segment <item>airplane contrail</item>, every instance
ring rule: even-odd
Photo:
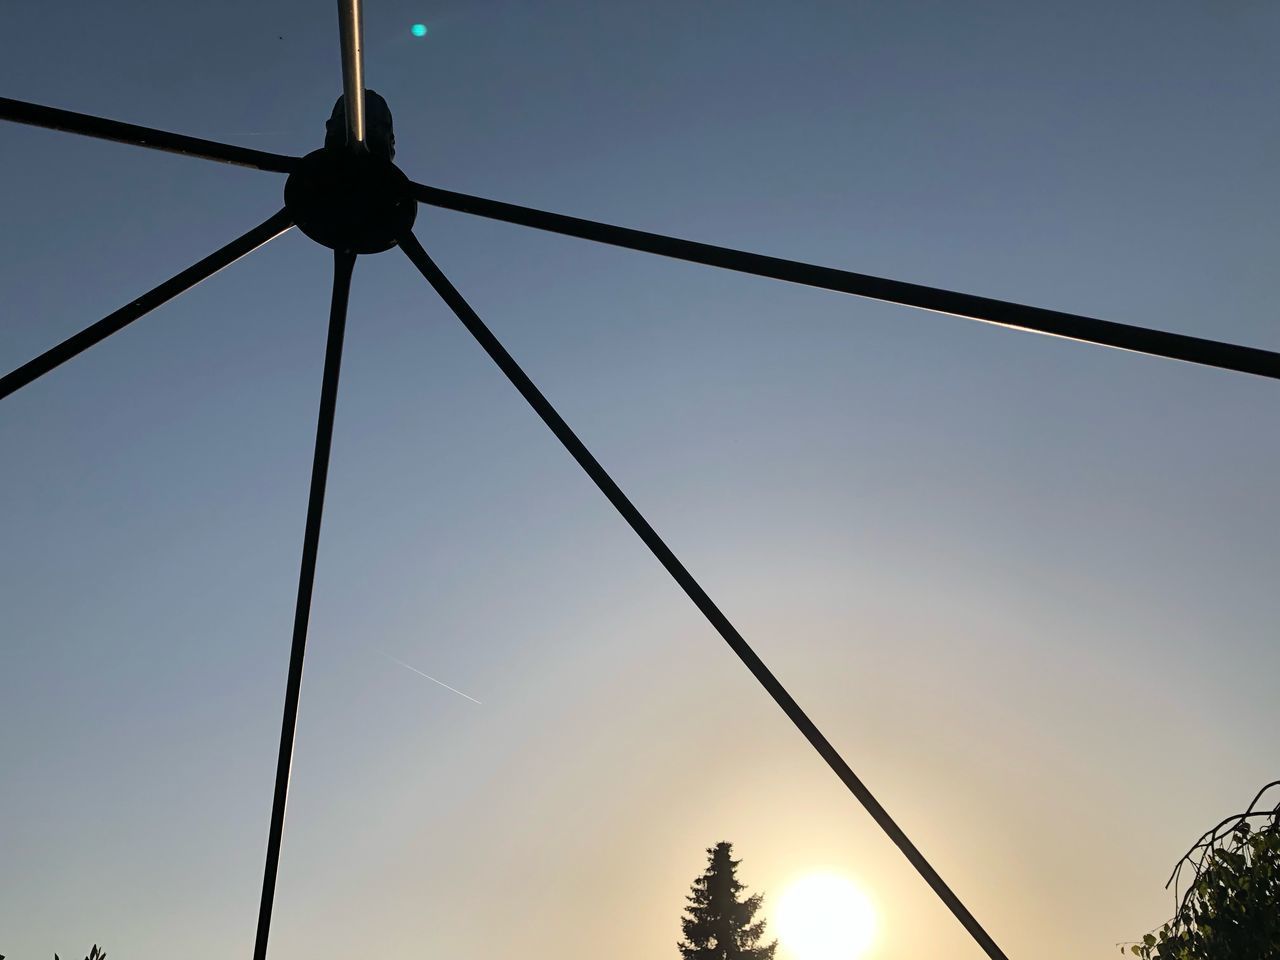
[[[483,705],[480,701],[457,689],[388,654],[384,653],[384,656],[403,667],[476,704]]]

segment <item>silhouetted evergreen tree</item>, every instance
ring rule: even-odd
[[[777,942],[761,943],[766,921],[754,919],[764,898],[759,894],[739,898],[745,889],[736,876],[736,870],[741,861],[732,859],[732,845],[721,841],[707,850],[709,861],[706,871],[693,882],[682,922],[683,939],[678,945],[683,960],[772,960]]]

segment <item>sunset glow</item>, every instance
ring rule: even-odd
[[[868,897],[847,878],[835,873],[819,873],[805,876],[788,887],[778,903],[775,924],[782,945],[794,960],[854,960],[864,955],[874,939],[877,925],[875,911]]]
[[[428,2],[135,3],[0,3],[5,83],[0,88],[0,745],[0,960],[359,960],[1183,960],[1280,960],[1280,593],[1280,446],[1264,428],[1280,415],[1275,88],[1280,81],[1280,2],[1120,3]]]

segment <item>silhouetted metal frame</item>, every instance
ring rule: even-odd
[[[779,258],[667,236],[468,195],[414,183],[417,200],[428,205],[633,250],[882,301],[1031,332],[1276,379],[1280,379],[1280,353],[1130,325]]]
[[[254,960],[265,960],[271,925],[287,801],[314,582],[335,414],[350,287],[356,255],[345,252],[335,252],[330,317],[300,570],[270,825],[254,951]]]
[[[344,97],[344,108],[348,148],[360,151],[367,149],[366,140],[365,92],[363,58],[363,30],[362,3],[358,0],[338,0],[338,18]]]
[[[0,378],[0,399],[6,397],[132,323],[156,308],[188,290],[220,270],[290,229],[294,225],[286,210],[281,210],[256,227],[131,302]]]
[[[0,98],[0,119],[153,149],[272,172],[289,173],[297,162],[297,158],[237,146],[8,98]]]
[[[722,247],[493,200],[421,184],[413,184],[418,201],[428,205],[653,254],[1033,332],[1280,380],[1280,353],[1267,350],[1125,324]],[[298,159],[0,97],[0,118],[22,123],[275,172],[290,173]]]
[[[1004,953],[865,785],[650,524],[442,272],[412,234],[399,240],[403,251],[514,386],[752,674],[811,745],[992,960],[1008,960]]]
[[[1113,322],[747,252],[506,203],[414,183],[417,199],[425,204],[615,246],[1043,334],[1280,380],[1280,353]],[[572,455],[802,733],[992,960],[1005,960],[1005,955],[949,888],[618,487],[410,234],[401,241],[406,253]],[[337,252],[327,346],[272,813],[254,959],[265,960],[277,875],[332,433],[338,379],[354,255]],[[291,173],[299,159],[18,100],[0,97],[0,119],[273,172]],[[0,379],[0,400],[48,372],[291,227],[287,212],[282,212],[130,303]],[[358,150],[362,144],[363,100],[360,0],[338,0],[345,89],[356,108],[348,111],[348,143]]]

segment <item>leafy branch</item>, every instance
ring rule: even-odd
[[[1228,817],[1200,836],[1175,866],[1165,888],[1174,887],[1175,914],[1168,922],[1128,947],[1140,960],[1280,960],[1280,802],[1269,809],[1258,809],[1265,795],[1280,784],[1279,780],[1264,785],[1244,812]],[[1193,874],[1180,895],[1187,871]]]

